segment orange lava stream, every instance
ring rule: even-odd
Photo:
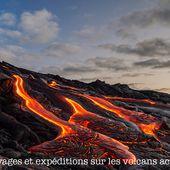
[[[84,97],[88,99],[93,102],[93,103],[101,108],[102,108],[108,111],[112,112],[116,114],[120,117],[131,122],[132,122],[138,126],[144,133],[155,136],[157,139],[157,137],[154,132],[154,131],[159,129],[160,125],[160,123],[156,121],[157,122],[153,122],[151,119],[152,123],[147,124],[143,123],[139,119],[134,116],[137,115],[140,117],[143,113],[139,112],[132,111],[116,106],[109,102],[101,98],[83,94],[79,94],[79,95]]]
[[[61,129],[62,130],[60,135],[63,136],[66,134],[70,133],[72,132],[71,128],[66,124],[68,123],[58,118],[52,113],[48,111],[40,104],[34,99],[30,97],[27,93],[24,88],[24,84],[23,80],[20,76],[16,75],[14,75],[12,76],[16,78],[15,86],[16,88],[16,93],[23,99],[25,100],[26,104],[26,105],[31,111],[35,113],[39,116],[51,123],[60,127]]]
[[[54,89],[58,90],[58,87],[55,86],[60,86],[57,82],[53,81],[49,84],[48,85],[48,86]]]
[[[21,97],[25,102],[28,109],[42,118],[47,121],[61,128],[61,134],[57,138],[65,136],[69,134],[73,134],[77,132],[72,128],[75,127],[74,125],[68,122],[62,120],[58,118],[52,113],[46,110],[43,106],[30,96],[27,93],[24,88],[24,84],[23,80],[20,76],[16,75],[14,75],[12,76],[16,79],[15,86],[17,95]],[[98,146],[99,145],[100,147],[100,143],[101,141],[107,149],[107,147],[116,148],[120,153],[124,152],[122,153],[127,156],[128,160],[131,159],[135,164],[136,159],[135,155],[132,153],[128,151],[128,146],[125,145],[118,141],[114,139],[99,133],[96,133],[97,136],[99,136],[98,142],[99,142]],[[84,129],[77,126],[77,130],[79,130],[80,134],[84,131],[86,132],[89,129]],[[39,150],[39,146],[34,146],[36,147],[32,147],[32,150],[37,150],[37,147]],[[50,142],[47,142],[47,147],[49,144]],[[79,107],[78,109],[84,109],[80,107]],[[45,143],[41,145],[46,145],[46,143]],[[54,144],[53,141],[51,143]],[[79,110],[74,110],[77,111]]]
[[[135,115],[139,115],[137,116],[141,117],[139,116],[144,114],[144,113],[132,111],[116,106],[109,102],[101,98],[97,97],[93,97],[89,95],[81,94],[77,94],[84,97],[90,100],[96,105],[108,111],[113,112],[118,115],[118,116],[135,124],[146,134],[152,135],[158,138],[154,132],[154,131],[159,129],[160,125],[160,122],[155,121],[151,120],[152,122],[153,123],[146,124],[141,122],[138,117],[135,117]],[[83,112],[87,114],[87,111],[79,105],[79,104],[69,100],[68,98],[67,101],[71,104],[75,111],[75,113],[79,112],[79,115],[81,111],[82,112],[81,115]],[[154,102],[146,99],[142,100],[139,100],[128,98],[128,101],[135,102],[142,102],[140,101],[150,104],[157,104]],[[54,86],[60,86],[59,84],[54,81],[52,81],[52,83],[47,86],[49,86],[57,90],[58,89]],[[107,99],[112,100],[112,99],[116,100],[120,99],[126,101],[124,98],[118,97],[111,97],[103,96]],[[88,122],[85,123],[88,125]],[[72,121],[71,118],[70,121]]]
[[[74,111],[74,112],[70,118],[69,121],[69,123],[75,124],[74,117],[74,116],[79,115],[83,116],[85,117],[90,115],[94,117],[94,119],[98,117],[100,117],[100,116],[95,114],[95,113],[90,112],[84,109],[80,104],[73,100],[66,97],[63,98],[73,107]],[[84,121],[86,122],[82,122],[84,123],[80,125],[87,127],[90,122],[89,121]],[[123,145],[126,147],[127,150],[129,148],[125,145]],[[112,139],[115,143],[115,139],[112,138]],[[104,134],[103,137],[104,139]]]
[[[49,84],[47,85],[52,88],[57,89],[57,87],[56,86],[67,89],[75,90],[79,90],[81,89],[70,86],[64,86],[59,84],[55,81],[53,81]]]
[[[90,128],[95,131],[100,132],[102,131],[103,134],[107,135],[107,131],[105,132],[106,129],[101,129],[100,126],[97,128],[92,126],[91,128],[91,126],[89,127],[89,124],[93,123],[91,122],[95,122],[99,124],[101,123],[99,122],[103,122],[107,123],[104,117],[103,117],[92,112],[90,112],[84,109],[80,104],[73,100],[66,97],[63,97],[68,103],[69,104],[71,105],[73,109],[73,113],[70,117],[69,122],[73,124],[80,124],[82,126],[89,128]],[[121,143],[128,144],[138,144],[139,142],[134,142],[136,141],[131,142],[125,141],[121,141]],[[82,119],[82,121],[78,121],[76,120],[76,116],[79,117],[79,115]],[[142,142],[139,143],[146,143],[146,141],[142,141]]]
[[[158,104],[157,103],[153,101],[146,99],[136,99],[130,98],[116,97],[118,96],[113,97],[107,96],[105,96],[103,97],[109,100],[116,100],[128,102],[140,103],[144,103],[154,105]]]
[[[73,100],[66,97],[63,98],[73,107],[74,111],[73,115],[70,117],[69,122],[74,124],[75,123],[73,119],[72,118],[76,115],[78,114],[84,116],[82,115],[86,116],[90,115],[94,116],[98,116],[97,115],[91,112],[89,112],[83,108],[80,104]],[[83,125],[88,125],[89,122],[88,121]]]

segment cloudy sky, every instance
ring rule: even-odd
[[[1,0],[0,3],[0,59],[15,65],[40,72],[58,74],[70,79],[76,79],[87,82],[93,81],[96,79],[100,79],[112,84],[117,83],[125,83],[135,88],[148,89],[156,89],[170,92],[170,7],[170,0],[77,0]]]

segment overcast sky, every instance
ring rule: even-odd
[[[15,65],[29,69],[46,73],[58,74],[70,79],[76,79],[87,82],[93,81],[96,79],[100,79],[112,84],[117,83],[123,83],[130,84],[133,88],[152,89],[156,89],[170,92],[170,24],[170,0],[35,0],[0,0],[0,59]]]

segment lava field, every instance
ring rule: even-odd
[[[103,159],[108,160],[111,159],[120,160],[121,164],[109,164],[107,160],[104,165],[73,165],[69,164],[65,165],[38,165],[34,163],[27,165],[15,165],[11,167],[4,165],[0,162],[0,169],[47,170],[106,170],[166,170],[170,169],[170,96],[169,94],[148,90],[134,90],[123,84],[110,85],[98,80],[91,83],[85,83],[75,80],[69,80],[56,75],[39,73],[16,67],[6,62],[1,62],[0,67],[0,160],[13,158],[23,160],[28,158],[32,158],[32,160],[41,159],[65,158],[79,160]],[[154,163],[153,160],[160,162],[160,160],[166,160],[165,164]],[[123,162],[127,159],[127,165]]]

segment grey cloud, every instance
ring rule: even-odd
[[[150,6],[153,8],[148,8],[144,10],[134,11],[130,13],[115,20],[108,24],[108,30],[114,30],[115,34],[124,38],[136,39],[135,40],[144,34],[150,34],[151,37],[152,35],[151,29],[153,29],[153,31],[157,31],[160,35],[160,30],[162,30],[162,34],[164,33],[164,29],[167,30],[167,29],[170,25],[170,5],[167,5],[168,4],[170,4],[169,1],[167,4],[166,2],[166,9],[165,7],[165,3],[162,5]],[[142,35],[140,34],[141,32],[142,34]],[[160,0],[163,1],[165,0]]]
[[[89,59],[88,61],[93,63],[96,67],[108,69],[112,69],[118,71],[123,70],[127,70],[128,68],[128,66],[126,66],[123,60],[113,58],[113,57],[106,58],[96,57],[97,58]]]
[[[170,68],[170,60],[169,60],[165,62],[161,62],[158,66],[157,64],[154,68]]]
[[[146,68],[144,67],[149,67],[154,69],[163,68],[170,68],[170,60],[166,61],[161,61],[157,59],[151,59],[149,60],[142,61],[138,62],[136,62],[132,65],[142,67]]]
[[[56,66],[52,66],[46,67],[41,69],[40,72],[49,73],[62,75],[61,76],[75,75],[79,75],[82,74],[96,72],[100,70],[97,68],[95,68],[91,66],[78,65],[74,64],[76,65],[66,66],[62,67],[64,68],[60,68]]]
[[[170,9],[165,9],[157,8],[159,9],[154,9],[139,11],[134,12],[126,16],[121,17],[119,21],[124,25],[129,26],[135,26],[144,27],[149,26],[155,23],[170,24]]]
[[[87,37],[85,38],[89,37],[88,38],[92,36],[93,36],[96,31],[94,27],[90,26],[84,26],[82,29],[77,32],[74,32],[77,34],[83,37]]]
[[[60,75],[61,69],[59,67],[55,66],[45,66],[47,67],[42,67],[39,71],[39,72],[46,73],[50,73],[55,75],[57,75],[55,74]]]
[[[155,59],[150,59],[148,60],[136,62],[132,65],[136,66],[147,67],[149,67],[152,66],[150,67],[160,65],[161,63],[159,60]]]
[[[119,35],[126,38],[127,37],[134,37],[134,31],[139,31],[139,29],[144,29],[155,25],[170,26],[170,8],[166,8],[158,7],[159,8],[154,8],[152,9],[139,11],[133,12],[126,16],[124,16],[118,19],[117,24],[118,24],[117,31],[117,35]],[[114,28],[115,26],[115,22],[114,22],[110,24],[109,27]]]
[[[79,45],[71,43],[53,43],[49,45],[44,51],[47,56],[61,57],[64,56],[75,54],[80,52],[81,51],[81,47]]]
[[[74,31],[74,34],[78,36],[78,38],[79,38],[92,42],[97,42],[99,41],[110,37],[110,33],[108,33],[108,29],[106,25],[103,25],[99,27],[95,26],[86,25],[84,26],[80,29],[76,31]]]
[[[121,75],[124,77],[132,77],[145,76],[152,76],[154,74],[148,73],[128,73]]]
[[[112,77],[111,77],[106,74],[101,74],[99,73],[103,73],[101,68],[95,67],[91,65],[86,66],[84,65],[79,65],[76,64],[72,65],[68,65],[61,68],[57,66],[53,66],[45,67],[38,71],[45,73],[51,73],[57,75],[59,75],[66,78],[76,79],[81,81],[88,82],[86,83],[94,81],[98,79],[105,81],[108,80],[112,80]]]
[[[35,69],[37,67],[36,62],[37,60],[39,63],[39,57],[40,57],[39,55],[35,53],[31,53],[24,48],[20,46],[16,45],[4,45],[0,47],[0,58],[1,62],[2,60],[10,63],[20,67],[24,67],[28,69]]]
[[[170,53],[170,42],[167,41],[163,39],[156,38],[151,40],[146,40],[138,43],[133,47],[126,44],[118,45],[111,44],[107,44],[99,45],[99,47],[107,49],[109,49],[118,53],[131,54],[135,54],[135,55],[152,57],[155,56],[162,56],[169,55]]]
[[[22,33],[16,30],[13,30],[0,28],[0,35],[6,37],[17,39],[20,39],[22,35]]]
[[[0,25],[6,25],[10,26],[15,24],[16,22],[16,18],[14,14],[10,13],[4,13],[0,14]]]
[[[163,9],[170,9],[170,2],[169,4],[170,1],[168,0],[159,0],[158,6],[162,8]]]
[[[3,60],[8,60],[6,61],[14,60],[18,57],[16,56],[19,56],[23,54],[24,54],[24,49],[22,47],[15,45],[4,45],[6,46],[1,46],[0,49],[0,59]]]
[[[89,66],[70,66],[63,69],[64,72],[74,73],[78,73],[76,72],[80,73],[91,72],[95,72],[99,70],[100,69]]]

